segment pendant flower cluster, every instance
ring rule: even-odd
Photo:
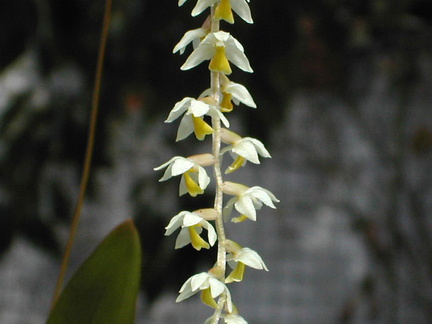
[[[239,313],[232,300],[228,285],[243,280],[246,267],[268,271],[267,267],[257,252],[226,237],[225,231],[226,221],[230,219],[235,224],[246,220],[257,221],[257,211],[264,206],[276,208],[274,204],[279,201],[270,191],[258,186],[250,187],[242,184],[224,180],[221,168],[223,160],[227,152],[232,158],[232,164],[225,170],[225,174],[230,174],[245,166],[247,162],[260,165],[260,158],[271,158],[262,141],[249,137],[244,137],[228,129],[231,125],[225,115],[234,111],[234,107],[242,104],[255,109],[256,104],[246,87],[229,79],[233,65],[245,72],[253,72],[243,47],[238,40],[229,33],[220,29],[221,21],[234,24],[234,13],[249,24],[253,23],[248,0],[198,0],[192,11],[192,16],[197,16],[209,9],[210,13],[201,27],[186,32],[174,49],[174,53],[184,54],[191,43],[193,49],[180,70],[190,70],[207,60],[210,77],[210,87],[202,92],[197,98],[185,97],[174,105],[165,122],[172,123],[180,118],[176,141],[186,140],[192,133],[200,141],[204,141],[209,134],[213,138],[208,152],[185,157],[175,156],[154,170],[165,170],[160,181],[165,181],[173,177],[180,177],[179,195],[188,194],[193,197],[204,194],[213,180],[215,197],[214,205],[191,211],[181,211],[171,219],[166,227],[165,236],[178,232],[175,244],[176,249],[191,245],[195,250],[209,249],[217,244],[217,259],[213,268],[190,277],[180,289],[177,303],[200,292],[202,302],[214,309],[213,315],[206,320],[205,324],[225,323],[232,324],[248,323]],[[213,179],[208,175],[207,168],[213,168]],[[182,5],[188,0],[178,0],[178,6]],[[226,195],[229,199],[225,205],[223,201]],[[234,209],[238,214],[232,217]]]

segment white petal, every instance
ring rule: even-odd
[[[196,5],[192,11],[192,16],[196,16],[203,12],[205,9],[211,6],[219,0],[198,0],[197,4]]]
[[[250,219],[254,221],[256,221],[256,211],[253,203],[250,197],[249,197],[245,195],[239,199],[235,204],[235,207],[238,212],[246,216]]]
[[[223,31],[219,31],[212,34],[217,41],[224,42],[224,43],[228,41],[229,38],[230,40],[230,33]],[[210,37],[209,39],[211,39]]]
[[[182,176],[180,181],[179,188],[179,196],[180,196],[184,195],[188,193],[188,189],[185,182],[185,178]]]
[[[175,216],[171,219],[169,223],[165,228],[166,230],[165,235],[167,236],[171,234],[182,225],[184,214],[184,212],[181,212]]]
[[[203,227],[207,229],[208,233],[208,241],[211,247],[212,246],[215,244],[215,243],[217,239],[217,234],[214,228],[209,222],[205,221],[201,224],[203,224]]]
[[[248,23],[252,24],[253,22],[251,15],[251,12],[249,6],[246,2],[245,0],[232,0],[231,3],[232,10],[236,12],[242,19]]]
[[[235,38],[231,36],[227,41],[227,46],[234,46],[240,50],[240,51],[244,53],[244,48],[242,44]]]
[[[202,42],[191,54],[187,59],[185,63],[181,66],[180,70],[187,70],[192,68],[198,65],[204,61],[209,59],[212,58],[215,53],[215,47],[211,44],[205,44]]]
[[[201,280],[207,281],[209,274],[205,272],[202,272],[191,277],[187,280],[186,281],[180,289],[180,295],[177,297],[176,302],[179,302],[197,293],[199,287],[194,287],[196,286],[191,283],[195,281],[201,282]]]
[[[225,324],[247,324],[247,322],[244,318],[239,315],[231,314],[227,314],[225,315],[224,316],[224,320]]]
[[[204,323],[205,324],[210,324],[214,323],[216,316],[214,315],[212,316],[207,319],[206,320]]]
[[[230,126],[228,119],[224,116],[222,112],[221,112],[217,109],[213,107],[212,106],[207,114],[207,115],[212,116],[210,117],[220,119],[225,127],[229,128],[229,124]]]
[[[190,135],[194,130],[194,126],[192,116],[188,115],[184,115],[180,122],[177,134],[176,141],[179,141],[184,139]]]
[[[165,121],[167,123],[169,123],[173,121],[183,114],[183,113],[187,111],[190,105],[190,103],[193,99],[194,98],[186,97],[180,101],[176,103],[174,107],[171,111],[168,117]]]
[[[178,6],[182,6],[187,0],[179,0],[178,2]]]
[[[209,273],[203,272],[193,276],[191,279],[191,289],[194,291],[199,289],[201,290],[205,289],[209,287],[209,279],[215,279],[208,274]]]
[[[238,67],[242,70],[246,72],[252,73],[254,71],[253,70],[250,65],[249,61],[243,51],[242,51],[236,46],[227,46],[226,49],[226,55],[227,59]]]
[[[203,219],[202,217],[196,214],[190,212],[186,212],[184,217],[183,220],[183,225],[184,227],[188,227],[199,224]]]
[[[191,101],[191,102],[189,110],[195,117],[200,117],[204,115],[209,111],[210,107],[209,105],[202,101],[196,100],[195,99]]]
[[[198,184],[200,188],[204,190],[208,185],[210,182],[210,178],[207,174],[207,173],[204,168],[199,166],[198,169]]]
[[[260,164],[260,163],[256,149],[254,145],[249,141],[246,141],[244,139],[233,145],[232,152],[239,155],[243,157],[249,161],[256,164]]]
[[[247,194],[252,196],[258,199],[264,203],[266,205],[272,208],[276,208],[273,203],[273,201],[278,202],[280,201],[269,191],[263,188],[256,186],[255,187],[251,187],[247,192]]]
[[[198,29],[191,30],[185,33],[181,40],[176,45],[173,50],[173,54],[180,50],[180,54],[183,54],[188,44],[192,42],[196,39],[200,39],[200,38],[205,36],[207,33],[206,29],[202,28],[198,28]]]
[[[264,270],[268,271],[268,269],[261,258],[256,251],[252,250],[249,248],[243,248],[234,258],[235,261],[240,262],[252,268],[260,270],[264,269]]]
[[[170,160],[155,168],[153,169],[156,171],[160,170],[166,167],[171,164],[177,159],[181,156],[174,156],[174,157],[170,159]]]
[[[231,215],[233,207],[235,203],[239,199],[236,197],[234,197],[230,199],[226,205],[223,210],[223,215],[225,219]]]
[[[252,108],[256,108],[256,105],[252,97],[247,89],[243,85],[236,83],[232,82],[231,81],[225,89],[225,92],[231,94],[232,94],[233,98]]]
[[[269,152],[267,150],[262,142],[256,139],[248,137],[243,138],[246,140],[246,139],[252,142],[257,150],[258,153],[263,157],[267,158],[271,158],[271,156]]]
[[[162,177],[162,178],[159,179],[159,182],[162,182],[167,180],[171,178],[172,176],[172,165],[169,165],[167,169],[165,171]]]
[[[227,287],[225,285],[226,289],[225,288],[226,296],[226,301],[227,309],[229,313],[232,313],[233,306],[232,301],[231,294]]]
[[[179,157],[173,162],[172,167],[172,175],[175,176],[179,175],[184,173],[190,169],[194,166],[194,163],[185,158],[181,157]]]
[[[175,249],[179,249],[187,245],[191,242],[189,232],[187,228],[182,228],[178,235],[176,240]]]
[[[211,277],[209,279],[211,294],[212,297],[215,298],[227,290],[226,286],[222,282],[215,278]]]

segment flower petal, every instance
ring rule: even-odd
[[[232,43],[226,45],[226,55],[229,61],[236,65],[238,67],[242,70],[246,72],[253,73],[253,69],[250,65],[249,61],[243,51],[237,46],[232,45]]]
[[[192,226],[187,228],[190,236],[190,240],[193,247],[198,251],[199,251],[203,248],[208,249],[210,248],[210,246],[198,233],[196,229],[196,226]]]
[[[189,97],[185,97],[180,101],[176,103],[174,107],[171,111],[168,117],[165,121],[165,123],[169,123],[175,120],[185,112],[187,111],[189,107],[192,100],[194,100],[194,99]]]
[[[235,254],[233,259],[238,262],[244,263],[246,265],[252,268],[260,270],[264,269],[264,270],[268,271],[268,269],[265,264],[261,257],[259,256],[257,252],[249,248],[245,247],[236,255]]]
[[[254,138],[246,137],[243,139],[252,142],[255,147],[259,155],[266,158],[271,158],[271,156],[269,152],[267,150],[262,142]]]
[[[214,46],[212,44],[206,43],[203,41],[191,54],[180,68],[182,70],[187,70],[192,68],[198,65],[204,61],[209,59],[212,58],[216,50]]]
[[[196,16],[203,12],[205,9],[211,6],[219,0],[198,0],[197,4],[196,5],[192,11],[192,16]]]
[[[210,286],[209,281],[212,279],[214,279],[211,275],[205,272],[203,272],[193,276],[191,279],[191,289],[194,291],[200,289],[202,290],[207,288]]]
[[[232,94],[233,98],[250,107],[255,108],[256,108],[256,105],[252,97],[247,89],[242,85],[234,82],[230,82],[226,87],[224,90],[227,94],[228,93]]]
[[[191,239],[189,233],[188,228],[182,228],[179,233],[176,239],[175,248],[175,249],[179,249],[191,243]]]
[[[189,136],[193,131],[194,133],[194,127],[193,116],[189,115],[184,115],[180,122],[179,127],[177,132],[176,141],[179,141],[184,139]]]
[[[199,224],[202,220],[203,222],[203,218],[196,214],[191,212],[184,212],[183,223],[182,221],[182,226],[187,227]]]
[[[280,201],[269,191],[265,189],[258,186],[254,186],[256,187],[252,187],[247,191],[249,195],[253,196],[253,197],[258,199],[264,203],[265,205],[275,209],[276,208],[273,203],[273,201],[278,202]]]
[[[225,324],[247,324],[247,322],[244,318],[237,314],[225,314],[227,315],[223,315],[224,320]]]
[[[252,24],[253,22],[251,15],[251,12],[249,6],[245,0],[235,0],[231,1],[231,6],[234,11],[245,21],[248,23]]]
[[[194,117],[200,117],[204,115],[209,111],[210,107],[208,104],[202,101],[193,99],[191,101],[188,113],[192,113]]]
[[[172,176],[177,176],[184,173],[189,170],[194,166],[194,163],[185,158],[181,157],[179,157],[173,161],[172,166]]]
[[[167,236],[171,234],[182,225],[183,222],[184,212],[181,212],[175,216],[171,219],[169,223],[165,228],[166,230],[165,235]]]
[[[237,265],[225,280],[226,283],[237,282],[239,282],[243,280],[244,273],[245,269],[245,264],[240,262],[237,262]]]
[[[224,283],[223,283],[217,279],[212,277],[209,278],[209,279],[211,294],[212,297],[215,298],[223,293],[227,289]]]
[[[237,143],[234,144],[231,151],[234,153],[243,157],[249,161],[255,164],[260,164],[257,151],[256,151],[255,147],[250,141],[242,139],[242,140]]]
[[[191,30],[186,32],[182,38],[176,45],[173,50],[173,53],[176,53],[178,51],[182,54],[183,54],[188,44],[189,44],[195,40],[195,39],[199,39],[207,35],[207,30],[203,28],[196,28],[198,29]]]
[[[205,304],[213,308],[218,308],[218,305],[214,298],[211,296],[211,292],[209,287],[208,289],[203,290],[201,294],[201,301]]]
[[[198,181],[199,185],[202,189],[206,189],[210,181],[210,177],[207,174],[207,173],[203,167],[199,166],[198,167]]]
[[[211,246],[213,246],[215,243],[217,239],[217,234],[214,228],[209,222],[205,221],[204,221],[201,223],[204,228],[208,231],[208,241]]]
[[[217,109],[213,107],[211,107],[211,108],[207,114],[208,115],[212,117],[212,118],[216,118],[221,120],[224,126],[228,128],[230,124],[226,117],[224,116],[222,112],[221,112]]]
[[[253,221],[256,221],[256,210],[251,198],[245,195],[246,196],[241,197],[235,204],[235,209],[241,214],[243,214]]]

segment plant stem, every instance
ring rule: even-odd
[[[225,279],[226,263],[226,249],[225,245],[226,237],[222,213],[223,205],[223,191],[222,193],[223,179],[221,169],[221,161],[222,159],[220,154],[221,142],[221,122],[219,118],[212,118],[212,126],[214,130],[212,138],[212,152],[215,162],[213,168],[216,185],[215,192],[214,209],[217,211],[218,215],[215,221],[218,238],[218,242],[217,261],[216,265],[218,269],[218,273],[221,277],[219,278],[223,283]],[[210,75],[211,91],[211,95],[219,105],[221,100],[220,77],[220,72],[211,72]],[[218,303],[219,307],[214,311],[213,324],[218,324],[222,310],[226,300],[225,296],[221,296]],[[215,6],[211,7],[211,32],[218,32],[220,29],[220,25],[218,20],[213,19]]]
[[[62,290],[64,280],[68,266],[72,249],[78,228],[86,191],[88,185],[94,147],[98,112],[104,59],[111,14],[112,0],[106,0],[103,21],[103,25],[101,34],[100,43],[95,76],[95,80],[92,98],[91,112],[86,151],[84,161],[83,170],[81,176],[79,192],[73,215],[68,239],[62,261],[51,305],[51,309],[53,308]]]
[[[214,168],[213,166],[216,185],[216,189],[214,205],[214,209],[218,212],[218,216],[216,220],[216,228],[218,236],[218,242],[217,265],[222,274],[222,279],[225,279],[226,257],[226,253],[225,242],[226,238],[222,215],[223,199],[222,187],[223,183],[221,168],[221,158],[220,154],[221,140],[221,121],[217,118],[212,118],[212,126],[214,130],[212,144],[212,152],[215,159]],[[218,104],[221,100],[220,79],[220,72],[211,72],[211,90],[212,96]],[[215,21],[213,18],[214,14],[214,6],[211,11],[211,31],[215,32],[219,31],[219,21]]]

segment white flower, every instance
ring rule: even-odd
[[[210,60],[209,69],[215,72],[221,72],[225,74],[230,74],[231,72],[229,61],[236,65],[245,72],[253,72],[248,60],[244,53],[244,48],[237,40],[228,33],[223,31],[220,31],[208,34],[187,59],[181,68],[183,70],[191,69],[206,60]]]
[[[205,99],[197,100],[186,96],[184,99],[176,103],[165,122],[170,123],[179,117],[184,114],[183,118],[181,120],[177,134],[176,140],[179,141],[187,137],[193,132],[199,140],[203,140],[205,136],[212,133],[213,129],[203,120],[203,116],[207,115],[221,120],[226,127],[229,127],[229,123],[225,116],[213,105],[204,102]]]
[[[227,310],[231,313],[233,306],[231,299],[231,295],[226,285],[209,273],[203,272],[193,276],[186,281],[181,288],[179,292],[181,294],[177,297],[176,302],[182,301],[201,291],[201,297],[204,302],[211,307],[218,308],[216,301],[214,299],[223,294],[225,294],[226,298],[226,302]]]
[[[250,2],[250,0],[221,0],[217,8],[219,7],[218,14],[220,19],[226,19],[226,17],[232,17],[231,9],[235,11],[243,20],[249,23],[253,23],[249,6],[246,2]],[[218,0],[198,0],[196,5],[192,11],[192,16],[196,16],[203,12],[207,8],[215,4]],[[183,5],[187,0],[179,0],[178,6]],[[232,23],[234,19],[228,18],[230,19],[226,20]]]
[[[176,230],[181,227],[180,233],[177,238],[175,247],[176,249],[181,248],[191,243],[193,247],[197,250],[204,248],[208,249],[215,244],[217,237],[216,231],[212,225],[198,214],[194,212],[182,211],[171,219],[171,220],[165,229],[166,229],[165,235],[167,236],[172,234]],[[200,235],[202,231],[202,227],[206,229],[208,233],[208,243],[202,239]]]
[[[242,85],[229,80],[224,74],[220,74],[221,92],[223,96],[220,106],[222,112],[228,112],[232,111],[233,107],[232,100],[237,106],[241,103],[253,108],[256,108],[256,105],[251,95],[244,85]],[[209,96],[212,93],[210,88],[203,92],[200,96],[201,97]]]
[[[179,42],[173,49],[173,53],[175,53],[179,51],[180,54],[183,54],[188,44],[192,43],[194,49],[198,46],[202,38],[208,34],[209,30],[206,28],[199,28],[197,29],[191,30],[185,33],[181,40]]]
[[[183,175],[180,182],[179,193],[180,196],[188,192],[191,196],[195,196],[198,194],[202,194],[208,185],[210,181],[210,179],[205,169],[199,164],[195,162],[193,157],[187,158],[179,156],[175,156],[165,163],[153,169],[155,170],[160,170],[167,167],[166,171],[160,180],[160,182],[165,181],[174,176]],[[211,154],[206,154],[211,161],[213,159]]]
[[[246,87],[242,85],[229,80],[225,75],[221,75],[221,90],[224,95],[231,95],[232,99],[237,106],[240,102],[252,108],[256,108],[256,105],[252,97]]]
[[[247,322],[244,318],[237,314],[231,313],[227,314],[223,314],[220,316],[223,320],[225,324],[247,324]],[[204,324],[213,324],[215,320],[216,316],[217,315],[213,315],[204,322]]]
[[[280,202],[270,191],[258,186],[249,187],[236,183],[225,181],[222,189],[224,193],[236,196],[229,200],[224,209],[224,215],[228,216],[231,214],[233,206],[240,213],[240,217],[233,218],[232,222],[240,222],[248,218],[253,221],[256,221],[256,210],[259,210],[263,204],[275,209],[273,202]]]
[[[244,275],[245,267],[246,266],[259,270],[263,270],[268,271],[268,269],[264,262],[257,252],[251,249],[246,247],[242,248],[239,244],[230,240],[226,240],[226,248],[229,253],[227,256],[227,260],[229,264],[233,269],[229,276],[225,280],[226,283],[237,282],[242,281]]]
[[[225,314],[223,315],[222,315],[225,324],[247,324],[247,322],[244,318],[237,314]]]
[[[242,138],[237,134],[233,132],[226,129],[222,129],[221,136],[222,141],[226,144],[231,144],[221,150],[221,155],[229,151],[233,157],[234,161],[232,165],[226,170],[226,173],[230,173],[238,169],[246,164],[246,161],[249,161],[255,164],[260,164],[258,155],[267,158],[271,157],[269,153],[264,146],[262,142],[256,139],[250,137],[246,137]]]

